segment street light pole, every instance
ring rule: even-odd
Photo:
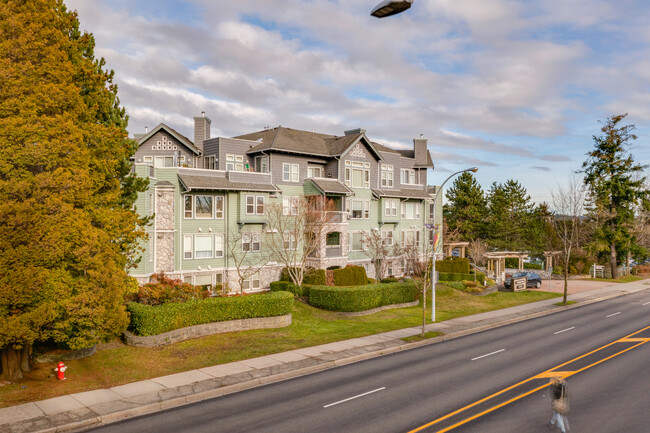
[[[431,276],[432,282],[432,306],[431,319],[432,323],[435,322],[435,303],[436,299],[435,295],[436,287],[436,273],[435,269],[436,265],[436,246],[434,242],[433,246],[432,257],[432,272]],[[472,167],[467,169],[461,170],[450,175],[440,186],[437,190],[435,197],[434,195],[432,220],[433,224],[433,230],[436,230],[435,226],[436,212],[436,204],[438,196],[442,190],[444,185],[448,180],[457,175],[461,173],[468,172],[475,172],[479,171],[477,167]]]

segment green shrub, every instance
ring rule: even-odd
[[[417,299],[417,289],[413,283],[382,283],[361,286],[343,287],[315,286],[311,287],[309,302],[313,306],[331,311],[350,312],[365,311],[385,305],[390,305],[411,302]]]
[[[523,265],[524,269],[542,270],[542,265],[534,263],[524,263]]]
[[[377,282],[376,279],[372,278],[367,278],[367,284],[375,284]]]
[[[387,277],[389,278],[384,278],[379,281],[382,283],[393,283],[401,281],[397,278],[393,277]]]
[[[131,292],[127,299],[130,301],[148,305],[159,305],[169,303],[180,303],[192,300],[203,299],[202,292],[205,290],[199,286],[194,286],[177,279],[173,279],[168,277],[163,273],[152,275],[152,282],[143,285],[138,288],[137,292]]]
[[[326,285],[326,277],[325,270],[321,269],[308,268],[305,271],[303,278],[303,283],[307,284],[322,285]],[[284,267],[281,271],[280,276],[280,281],[292,281],[292,280],[289,274],[288,268]]]
[[[185,327],[209,323],[247,318],[279,316],[291,313],[293,302],[293,295],[286,292],[273,292],[273,293],[249,295],[238,297],[220,297],[182,303],[172,303],[156,306],[146,305],[132,302],[127,304],[131,319],[129,330],[137,335],[146,336],[154,335]]]
[[[572,274],[578,274],[578,271],[576,267],[572,265],[570,265],[569,269],[569,273]]]
[[[335,265],[333,266],[331,266],[325,269],[329,270],[340,269],[341,267],[342,266]]]
[[[270,283],[270,290],[273,292],[282,291],[286,291],[292,293],[296,297],[309,296],[309,290],[312,285],[304,284],[300,287],[295,286],[292,282],[286,281],[277,281]]]
[[[349,265],[344,268],[332,270],[333,277],[334,281],[334,286],[358,286],[367,284],[367,276],[363,267]],[[324,281],[323,285],[326,283]]]
[[[443,281],[447,282],[469,280],[474,280],[474,274],[466,273],[467,274],[459,273],[444,273],[440,272],[438,275],[438,280],[442,282]],[[485,283],[485,274],[480,272],[476,273],[476,278],[477,282],[480,282],[483,286]]]
[[[463,290],[466,288],[465,284],[461,281],[447,281],[449,282],[445,282],[444,284],[449,287],[456,290]]]
[[[281,280],[279,281],[275,281],[270,283],[270,289],[272,292],[281,291],[291,291],[291,286],[293,286],[293,282],[292,284],[291,281],[285,281]]]
[[[565,269],[561,266],[557,265],[553,267],[553,274],[563,274],[564,270]]]
[[[470,270],[469,259],[465,258],[453,257],[448,257],[441,261],[436,261],[436,270],[440,272],[449,273],[455,273],[468,274]]]

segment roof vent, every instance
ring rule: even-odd
[[[261,137],[257,139],[256,142],[261,143],[263,143],[263,138]]]
[[[145,126],[145,134],[149,133],[148,132],[148,126]]]
[[[350,135],[361,134],[365,134],[366,130],[362,128],[357,128],[355,129],[343,131],[346,136]]]

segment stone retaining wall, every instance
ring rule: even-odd
[[[345,317],[351,317],[368,315],[376,313],[382,311],[390,309],[411,307],[419,304],[418,300],[406,303],[388,305],[379,307],[373,309],[357,312],[336,312],[336,314]]]
[[[75,360],[84,358],[88,357],[92,355],[96,352],[96,345],[86,348],[77,350],[73,350],[67,351],[63,353],[51,354],[47,354],[41,355],[35,358],[37,363],[47,363],[65,361]]]
[[[138,347],[157,347],[194,338],[221,333],[257,329],[279,328],[289,326],[292,321],[291,314],[280,316],[254,318],[210,323],[183,328],[152,336],[137,336],[127,331],[124,332],[123,337],[124,342],[128,345]]]

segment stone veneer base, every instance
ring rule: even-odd
[[[158,347],[194,338],[221,333],[258,329],[279,328],[289,326],[292,321],[291,313],[283,316],[266,317],[243,319],[211,323],[187,327],[152,336],[137,336],[127,330],[123,334],[123,340],[128,345],[136,347]]]
[[[336,314],[341,316],[348,317],[361,316],[373,314],[382,311],[390,309],[403,308],[415,306],[419,304],[418,300],[407,303],[395,304],[383,306],[368,310],[357,312],[336,312]]]

